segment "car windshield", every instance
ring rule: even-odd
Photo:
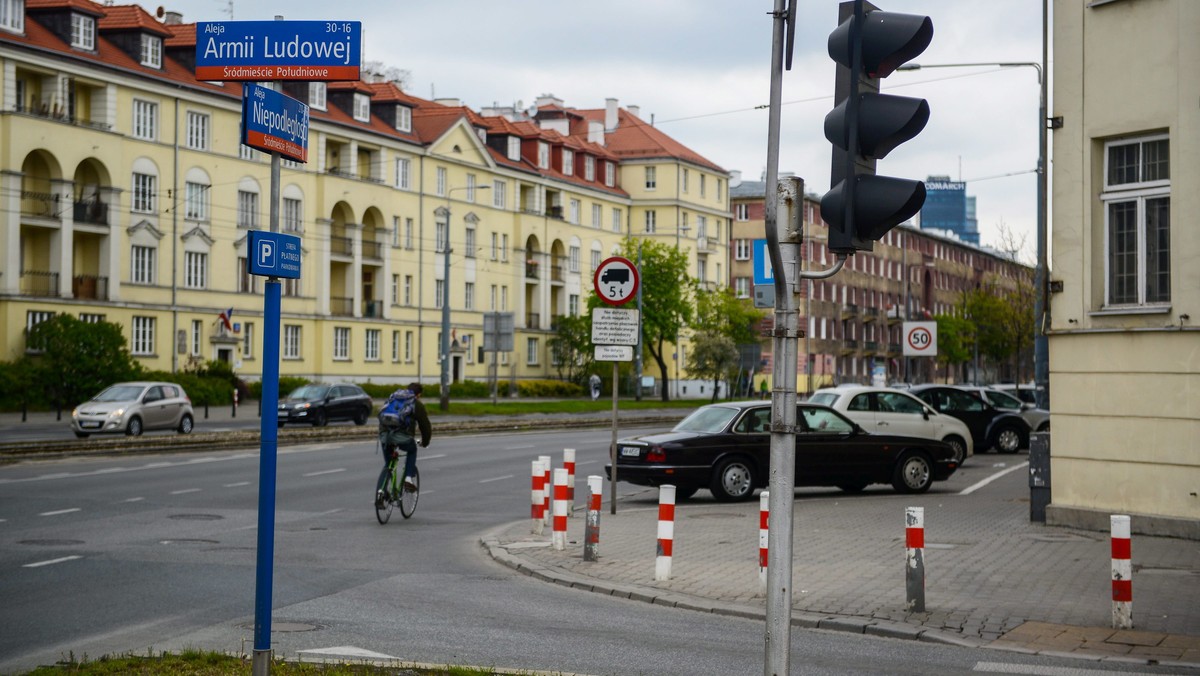
[[[325,397],[329,389],[327,386],[306,385],[296,389],[290,394],[288,398],[297,399],[321,399]]]
[[[144,388],[136,385],[116,385],[110,387],[103,391],[94,398],[94,401],[106,402],[129,401],[134,401],[139,397]]]
[[[672,429],[677,432],[691,432],[714,433],[721,432],[738,413],[737,409],[720,406],[700,408],[685,418]]]
[[[988,399],[993,405],[1000,408],[1013,409],[1022,409],[1022,402],[1018,399],[1006,393],[993,390],[986,390],[985,392]]]
[[[819,392],[814,394],[809,398],[809,402],[819,404],[832,406],[838,398],[837,393],[827,392]]]
[[[832,411],[818,408],[802,408],[801,412],[803,416],[804,424],[803,432],[819,434],[836,433],[840,434],[852,432],[854,428],[850,423]]]

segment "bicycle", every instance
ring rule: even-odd
[[[411,488],[397,477],[397,466],[406,455],[393,448],[387,467],[387,476],[382,491],[377,491],[375,506],[377,519],[380,524],[386,524],[390,517],[395,506],[399,505],[401,515],[406,519],[410,518],[415,511],[419,496],[419,472],[415,466],[412,475],[408,478],[414,486]]]

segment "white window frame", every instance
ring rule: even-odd
[[[413,363],[414,332],[410,330],[406,330],[404,336],[404,359],[405,363]]]
[[[657,185],[656,170],[656,166],[644,166],[645,177],[644,190],[651,191],[656,190]]]
[[[591,182],[595,180],[595,158],[590,155],[585,155],[584,160],[585,180]]]
[[[748,209],[749,205],[745,203],[739,203],[734,205],[735,211],[735,217],[737,221],[742,222],[749,220]]]
[[[203,289],[207,288],[208,256],[206,252],[184,251],[184,287],[190,289]]]
[[[156,190],[157,176],[150,174],[136,173],[132,175],[131,187],[131,211],[142,213],[154,213],[156,209]]]
[[[186,144],[189,149],[200,150],[205,151],[209,150],[209,141],[210,135],[211,119],[208,114],[195,111],[187,111],[187,123]]]
[[[284,325],[282,359],[301,359],[302,349],[302,327],[299,325]]]
[[[507,158],[513,161],[520,161],[521,140],[518,136],[508,136],[507,151]]]
[[[474,310],[475,282],[465,282],[464,287],[464,292],[465,296],[464,301],[464,310]]]
[[[253,359],[254,355],[254,347],[255,337],[254,333],[255,326],[254,322],[244,322],[242,327],[243,331],[242,352],[243,359]]]
[[[161,37],[144,33],[141,35],[140,54],[140,61],[141,65],[157,69],[162,67],[162,51],[163,45]]]
[[[201,320],[191,320],[190,345],[189,353],[191,356],[200,357],[202,350],[203,324]]]
[[[407,106],[397,104],[396,111],[396,130],[403,132],[411,132],[412,128],[412,110]]]
[[[1170,257],[1171,233],[1170,212],[1171,184],[1169,174],[1169,143],[1164,145],[1167,178],[1146,179],[1144,175],[1147,167],[1144,158],[1148,144],[1169,141],[1169,137],[1162,134],[1109,141],[1105,144],[1103,160],[1103,191],[1100,196],[1104,223],[1104,310],[1141,309],[1164,311],[1169,309],[1171,300],[1171,274]],[[1134,269],[1128,274],[1134,278],[1133,297],[1114,298],[1113,278],[1115,266],[1113,208],[1123,204],[1133,206],[1133,236],[1130,266]],[[1160,253],[1166,258],[1165,289],[1160,289],[1157,295],[1151,297],[1152,289],[1148,279],[1148,262],[1152,255],[1151,248],[1157,251],[1162,248],[1148,232],[1152,203],[1164,201],[1166,205],[1168,222],[1162,226],[1166,235],[1166,250]],[[1116,147],[1137,146],[1136,175],[1133,180],[1116,183],[1111,182],[1111,168],[1112,152]]]
[[[141,99],[133,99],[133,113],[132,132],[134,137],[145,140],[157,140],[158,120],[158,102]]]
[[[654,234],[656,231],[656,210],[648,210],[644,212],[645,214],[644,234]]]
[[[353,118],[358,121],[363,122],[370,122],[370,97],[364,93],[355,92],[353,95]]]
[[[151,285],[155,283],[156,275],[156,257],[157,251],[156,247],[133,245],[131,249],[130,268],[130,284],[142,284]]]
[[[138,356],[147,356],[155,354],[155,341],[156,317],[134,316],[132,320],[131,333],[131,354]]]
[[[506,181],[500,180],[494,180],[492,192],[493,192],[493,207],[499,209],[506,209]]]
[[[209,205],[210,186],[202,183],[185,181],[185,219],[196,221],[208,221],[210,212]]]
[[[609,161],[604,163],[605,165],[605,185],[609,187],[615,187],[616,164],[610,161]]]
[[[476,175],[469,173],[466,175],[465,198],[466,202],[471,203],[475,203],[476,183]]]
[[[619,233],[622,231],[622,212],[620,208],[614,207],[612,211],[611,231]]]
[[[592,203],[592,227],[596,229],[602,228],[603,222],[603,209],[601,205],[597,203]]]
[[[538,141],[537,167],[543,169],[549,169],[550,165],[550,148],[549,144],[543,141]]]
[[[413,284],[414,280],[413,275],[405,275],[403,279],[403,306],[413,306]]]
[[[572,273],[576,273],[580,272],[580,265],[581,249],[579,246],[573,245],[568,248],[569,256],[569,271]]]
[[[443,167],[436,167],[435,176],[436,174],[436,195],[441,196],[445,196],[447,187],[447,170]]]
[[[536,337],[527,337],[526,352],[526,364],[530,366],[537,366],[540,362],[540,340]]]
[[[748,239],[737,239],[735,242],[735,246],[734,259],[738,261],[744,261],[751,260],[752,256],[752,240]]]
[[[563,147],[561,156],[562,162],[562,173],[565,175],[570,176],[574,175],[574,151]]]
[[[352,336],[350,327],[333,327],[333,352],[332,356],[335,361],[345,361],[350,359],[350,345]]]
[[[313,108],[323,111],[327,110],[327,84],[324,82],[309,82],[308,105]]]
[[[398,363],[400,360],[400,347],[401,343],[400,338],[401,334],[399,330],[392,330],[391,351],[391,359],[393,363]]]
[[[406,157],[396,159],[396,188],[404,190],[411,190],[411,159]]]
[[[281,224],[283,232],[303,232],[303,201],[299,199],[283,197],[281,200]]]
[[[581,201],[577,199],[569,199],[569,222],[573,224],[579,224],[580,222]]]
[[[252,191],[239,190],[237,194],[237,227],[247,229],[257,229],[259,221],[259,193]]]
[[[77,48],[91,51],[95,49],[96,27],[96,21],[94,17],[78,13],[73,12],[70,17],[71,39],[71,46]]]
[[[376,362],[381,361],[380,355],[381,339],[381,329],[365,329],[364,356],[364,360],[370,362]]]
[[[24,0],[0,0],[0,29],[18,33],[24,33]]]
[[[445,281],[441,279],[437,279],[435,282],[435,286],[434,290],[435,294],[435,303],[434,307],[438,309],[442,308],[444,304],[443,302]]]

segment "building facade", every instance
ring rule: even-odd
[[[926,200],[920,212],[920,227],[924,230],[941,230],[951,232],[964,242],[978,246],[980,242],[977,223],[975,216],[975,198],[966,196],[966,183],[962,181],[952,181],[949,176],[928,176],[925,182],[926,190]]]
[[[1053,435],[1051,453],[1052,501],[1046,512],[1048,522],[1107,530],[1110,514],[1130,514],[1134,531],[1200,538],[1200,327],[1200,231],[1189,225],[1200,206],[1200,164],[1195,159],[1200,148],[1200,83],[1193,73],[1200,55],[1200,4],[1189,0],[1100,2],[1054,2],[1054,117],[1062,121],[1053,131],[1053,211],[1049,355]]]
[[[628,236],[669,236],[688,252],[693,275],[709,284],[724,284],[729,215],[726,171],[656,130],[611,98],[603,108],[576,110],[547,95],[532,110],[470,109],[455,100],[423,100],[367,73],[359,83],[287,82],[282,91],[311,105],[308,163],[283,162],[278,212],[282,231],[302,237],[302,277],[283,285],[280,373],[313,379],[397,382],[438,380],[443,293],[449,287],[452,381],[487,379],[493,355],[482,353],[484,313],[513,313],[514,350],[495,354],[501,381],[555,376],[549,344],[558,317],[584,313],[594,270]],[[174,372],[211,360],[230,362],[245,379],[261,376],[262,280],[248,274],[246,232],[269,229],[270,157],[240,145],[241,84],[203,82],[194,78],[195,27],[169,11],[161,21],[137,5],[113,6],[81,0],[3,0],[0,27],[0,360],[14,360],[26,351],[25,330],[57,313],[121,324],[134,356],[147,368]],[[231,310],[230,330],[220,317]]]

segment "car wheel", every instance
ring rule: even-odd
[[[676,491],[676,501],[682,501],[691,498],[700,489],[697,487],[691,487],[677,486]]]
[[[727,502],[751,499],[755,485],[754,471],[749,461],[741,456],[723,459],[717,466],[712,478],[710,489],[715,499],[720,502]]]
[[[312,423],[314,427],[325,427],[328,423],[326,412],[322,409],[317,411],[316,411]]]
[[[866,485],[865,483],[844,483],[837,486],[840,490],[849,493],[860,493],[865,489]]]
[[[193,430],[194,422],[191,415],[185,414],[180,421],[178,428],[178,432],[181,434],[190,434]]]
[[[369,417],[369,411],[366,409],[362,409],[356,413],[353,420],[354,424],[360,426],[365,425]]]
[[[1005,424],[996,431],[994,438],[993,446],[998,452],[1009,454],[1016,453],[1021,447],[1025,445],[1024,436],[1021,431],[1016,425],[1010,424]]]
[[[1037,432],[1041,433],[1050,432],[1050,425],[1049,421],[1042,423],[1037,430]]]
[[[89,438],[89,434],[84,432],[74,431],[74,435],[78,438],[83,439]]]
[[[954,460],[959,466],[966,460],[966,447],[965,440],[955,435],[951,435],[942,440],[954,449]]]
[[[127,425],[126,434],[130,436],[140,436],[143,431],[143,424],[140,417],[134,416],[129,421]]]
[[[928,456],[923,453],[911,451],[902,455],[895,469],[892,483],[896,491],[902,493],[922,493],[927,491],[932,483],[932,465]]]

